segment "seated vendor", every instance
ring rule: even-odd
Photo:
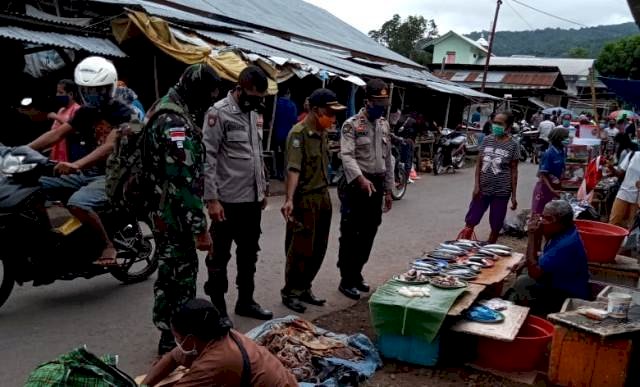
[[[529,237],[527,249],[526,266],[528,274],[523,275],[518,278],[514,287],[516,302],[530,306],[532,314],[545,316],[550,313],[559,312],[566,298],[590,299],[589,276],[586,253],[582,242],[573,221],[573,210],[570,204],[563,200],[553,200],[545,206],[541,217],[533,218],[529,224]],[[543,236],[547,241],[542,254],[539,253]]]
[[[256,386],[293,387],[298,385],[296,379],[282,364],[278,359],[265,348],[221,322],[218,310],[208,301],[196,299],[189,302],[171,318],[171,326],[177,347],[159,360],[149,372],[142,384],[148,386],[155,386],[181,365],[190,370],[176,383],[174,387],[229,386]]]

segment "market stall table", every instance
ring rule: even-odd
[[[600,281],[614,284],[636,288],[640,285],[640,265],[636,258],[618,255],[613,263],[588,262],[589,270],[592,280]]]
[[[483,323],[466,320],[461,320],[452,326],[451,330],[472,335],[485,337],[502,341],[513,341],[520,330],[529,312],[529,308],[511,304],[505,310],[500,312],[504,315],[504,321],[497,323]]]
[[[486,286],[478,284],[469,283],[463,294],[457,298],[456,302],[452,306],[447,314],[447,316],[455,317],[460,315],[473,304],[478,297],[480,293],[485,290]]]
[[[575,310],[570,310],[548,315],[547,319],[556,325],[552,343],[549,370],[549,379],[554,383],[562,385],[606,386],[624,386],[629,375],[632,353],[632,342],[640,337],[640,305],[634,305],[630,308],[628,319],[618,320],[609,317],[601,321],[590,319],[580,314]],[[574,304],[602,309],[606,309],[606,303],[600,302],[583,302]]]

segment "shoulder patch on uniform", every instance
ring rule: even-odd
[[[169,129],[169,133],[171,141],[176,143],[179,149],[183,147],[183,143],[186,139],[186,129],[183,125],[182,127],[173,127]]]
[[[210,127],[212,127],[216,125],[218,118],[217,112],[210,110],[207,116],[207,125]]]
[[[293,138],[292,141],[292,147],[295,148],[300,148],[301,144],[301,143],[299,138]]]

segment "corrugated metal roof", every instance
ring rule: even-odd
[[[536,73],[530,72],[515,72],[489,71],[487,77],[487,84],[491,84],[491,88],[500,87],[504,87],[496,84],[508,85],[515,88],[529,87],[534,88],[553,88],[561,73],[555,72]],[[438,70],[433,73],[444,79],[462,82],[471,87],[474,87],[482,82],[483,74],[477,71],[442,71]]]
[[[322,42],[328,42],[342,48],[380,57],[413,66],[419,67],[420,65],[406,58],[379,44],[363,33],[321,8],[301,0],[243,0],[223,1],[201,0],[167,0],[174,3],[219,15],[232,19],[307,38]]]
[[[593,67],[594,63],[594,59],[553,58],[531,57],[496,57],[491,57],[490,64],[493,65],[512,65],[535,66],[554,66],[559,68],[563,76],[587,76],[589,73],[589,68]],[[477,64],[484,64],[484,60],[483,62]]]
[[[10,26],[2,26],[0,29],[0,37],[36,44],[66,48],[76,50],[81,50],[96,54],[114,57],[126,57],[125,53],[113,43],[107,39],[91,37],[77,36],[67,34],[28,30],[20,27]]]
[[[239,25],[197,15],[176,9],[160,4],[155,3],[148,1],[138,1],[139,4],[148,14],[170,20],[178,20],[190,23],[199,24],[216,27],[239,30],[245,30],[250,31],[250,29]]]

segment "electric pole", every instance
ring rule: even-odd
[[[495,38],[495,34],[498,17],[499,12],[501,4],[502,4],[502,0],[497,0],[497,4],[491,33],[485,65],[484,70],[481,88],[481,92],[484,92],[486,84],[486,80],[490,62],[490,58],[492,54],[492,50],[493,44]]]

